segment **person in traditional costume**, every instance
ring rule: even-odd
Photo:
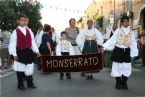
[[[42,42],[42,36],[44,32],[43,29],[43,25],[41,25],[37,32],[36,37],[35,35],[35,40],[38,47],[39,48]]]
[[[103,37],[102,33],[95,28],[94,28],[93,24],[93,20],[91,19],[90,18],[87,22],[87,26],[82,32],[81,31],[77,37],[76,41],[79,46],[81,50],[82,54],[92,54],[97,53],[99,49],[98,48],[99,44],[101,47],[103,44]],[[88,80],[92,80],[93,78],[93,76],[90,70],[90,73],[89,70],[86,74],[86,79]]]
[[[38,56],[40,56],[40,55],[37,45],[36,45],[33,33],[29,27],[28,29],[25,25],[26,20],[26,16],[21,14],[20,14],[17,19],[17,21],[19,25],[13,32],[10,38],[9,49],[9,54],[13,56],[14,62],[13,67],[14,71],[16,71],[18,83],[18,87],[17,88],[21,90],[25,90],[26,89],[23,82],[23,81],[26,76],[27,83],[27,87],[30,88],[34,89],[38,88],[34,85],[33,80],[33,76],[32,78],[34,66],[34,54],[33,52],[37,53]]]
[[[54,49],[53,51],[53,55],[56,55],[55,52],[56,54],[55,50],[56,52],[57,39],[57,35],[54,28],[52,26],[51,30],[52,34],[53,45],[52,45]]]
[[[118,89],[128,89],[127,83],[128,77],[130,77],[132,71],[131,62],[131,58],[136,57],[134,56],[138,56],[138,54],[137,41],[136,43],[134,32],[130,29],[129,22],[129,17],[127,16],[122,16],[121,21],[122,27],[117,29],[114,33],[112,37],[105,43],[103,45],[103,49],[106,50],[113,50],[113,52],[111,58],[113,62],[112,67],[111,76],[116,78],[116,83],[115,88]]]
[[[111,68],[112,66],[111,67],[112,63],[111,59],[112,51],[105,51],[104,54],[104,63],[105,67],[107,67]],[[109,40],[111,38],[118,27],[118,26],[115,22],[112,26],[112,27],[108,32],[106,29],[105,40],[105,41]]]
[[[67,34],[64,30],[61,34],[61,39],[59,43],[57,44],[56,51],[56,55],[59,56],[65,56],[74,55],[75,54],[74,51],[73,47],[70,42],[70,41],[67,40]],[[71,75],[68,71],[66,74],[67,79],[71,79]],[[62,71],[60,74],[60,80],[63,80],[64,74]]]
[[[44,33],[43,29],[43,25],[41,25],[37,32],[36,37],[35,35],[35,40],[39,50],[40,52],[40,46],[42,42],[42,37]],[[41,70],[41,58],[36,58],[37,64],[38,66],[38,70]]]

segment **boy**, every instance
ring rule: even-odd
[[[34,39],[34,36],[31,30],[25,26],[26,24],[26,16],[21,14],[17,17],[17,21],[19,25],[13,32],[10,39],[9,47],[9,51],[10,55],[12,55],[14,60],[14,64],[13,67],[14,71],[16,71],[18,83],[18,87],[16,87],[20,90],[24,90],[26,89],[23,83],[24,78],[26,77],[27,83],[27,87],[30,88],[34,89],[38,88],[34,85],[33,80],[33,76],[32,78],[33,73],[34,63],[34,56],[33,52],[37,53],[38,56],[40,56],[40,54],[37,46]]]
[[[112,57],[113,64],[112,65],[112,69],[111,76],[116,78],[116,83],[115,88],[118,89],[128,89],[127,82],[128,78],[131,74],[131,58],[132,58],[138,55],[137,42],[136,43],[134,32],[130,29],[129,24],[129,17],[127,16],[123,16],[121,19],[121,21],[122,27],[117,29],[114,33],[112,37],[105,43],[103,44],[104,50],[113,50]]]
[[[74,55],[74,50],[70,42],[70,41],[67,40],[67,34],[64,30],[61,34],[61,39],[59,43],[57,44],[56,51],[56,55],[59,56],[70,55]],[[71,74],[67,72],[66,75],[67,79],[71,79]],[[62,71],[60,74],[60,80],[63,80],[64,74]]]

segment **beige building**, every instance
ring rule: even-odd
[[[130,24],[132,29],[138,29],[138,31],[139,33],[144,30],[145,30],[145,0],[93,0],[93,1],[88,8],[87,8],[85,13],[83,17],[82,16],[82,21],[77,23],[80,25],[81,23],[81,30],[86,24],[86,20],[89,18],[94,19],[98,17],[98,16],[102,16],[104,17],[103,22],[104,20],[104,26],[106,26],[111,23],[115,22],[119,23],[120,17],[125,14],[126,16],[127,14],[130,18]]]
[[[132,13],[133,11],[133,27],[138,24],[139,30],[138,28],[139,32],[142,32],[144,29],[145,31],[145,0],[133,0]]]

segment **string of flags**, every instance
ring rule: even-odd
[[[43,7],[45,7],[46,9],[46,7],[52,10],[58,10],[68,12],[81,13],[85,13],[85,11],[84,10],[74,9],[67,8],[55,6],[44,4]]]

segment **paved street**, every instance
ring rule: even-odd
[[[114,87],[115,82],[114,78],[110,77],[110,71],[109,69],[105,69],[99,73],[95,74],[95,80],[91,81],[85,80],[84,78],[80,77],[79,73],[74,73],[72,74],[73,78],[72,80],[67,80],[65,79],[61,81],[59,80],[59,76],[57,73],[49,74],[43,74],[39,71],[35,70],[34,79],[35,77],[35,82],[38,88],[35,90],[28,89],[25,91],[21,91],[16,89],[17,82],[15,74],[11,70],[6,74],[3,73],[2,77],[1,81],[2,79],[2,92],[1,90],[2,95],[0,96],[5,97],[145,97],[145,91],[144,93],[145,87],[145,71],[138,69],[133,69],[133,73],[131,77],[128,82],[129,88],[129,90],[116,90]]]

